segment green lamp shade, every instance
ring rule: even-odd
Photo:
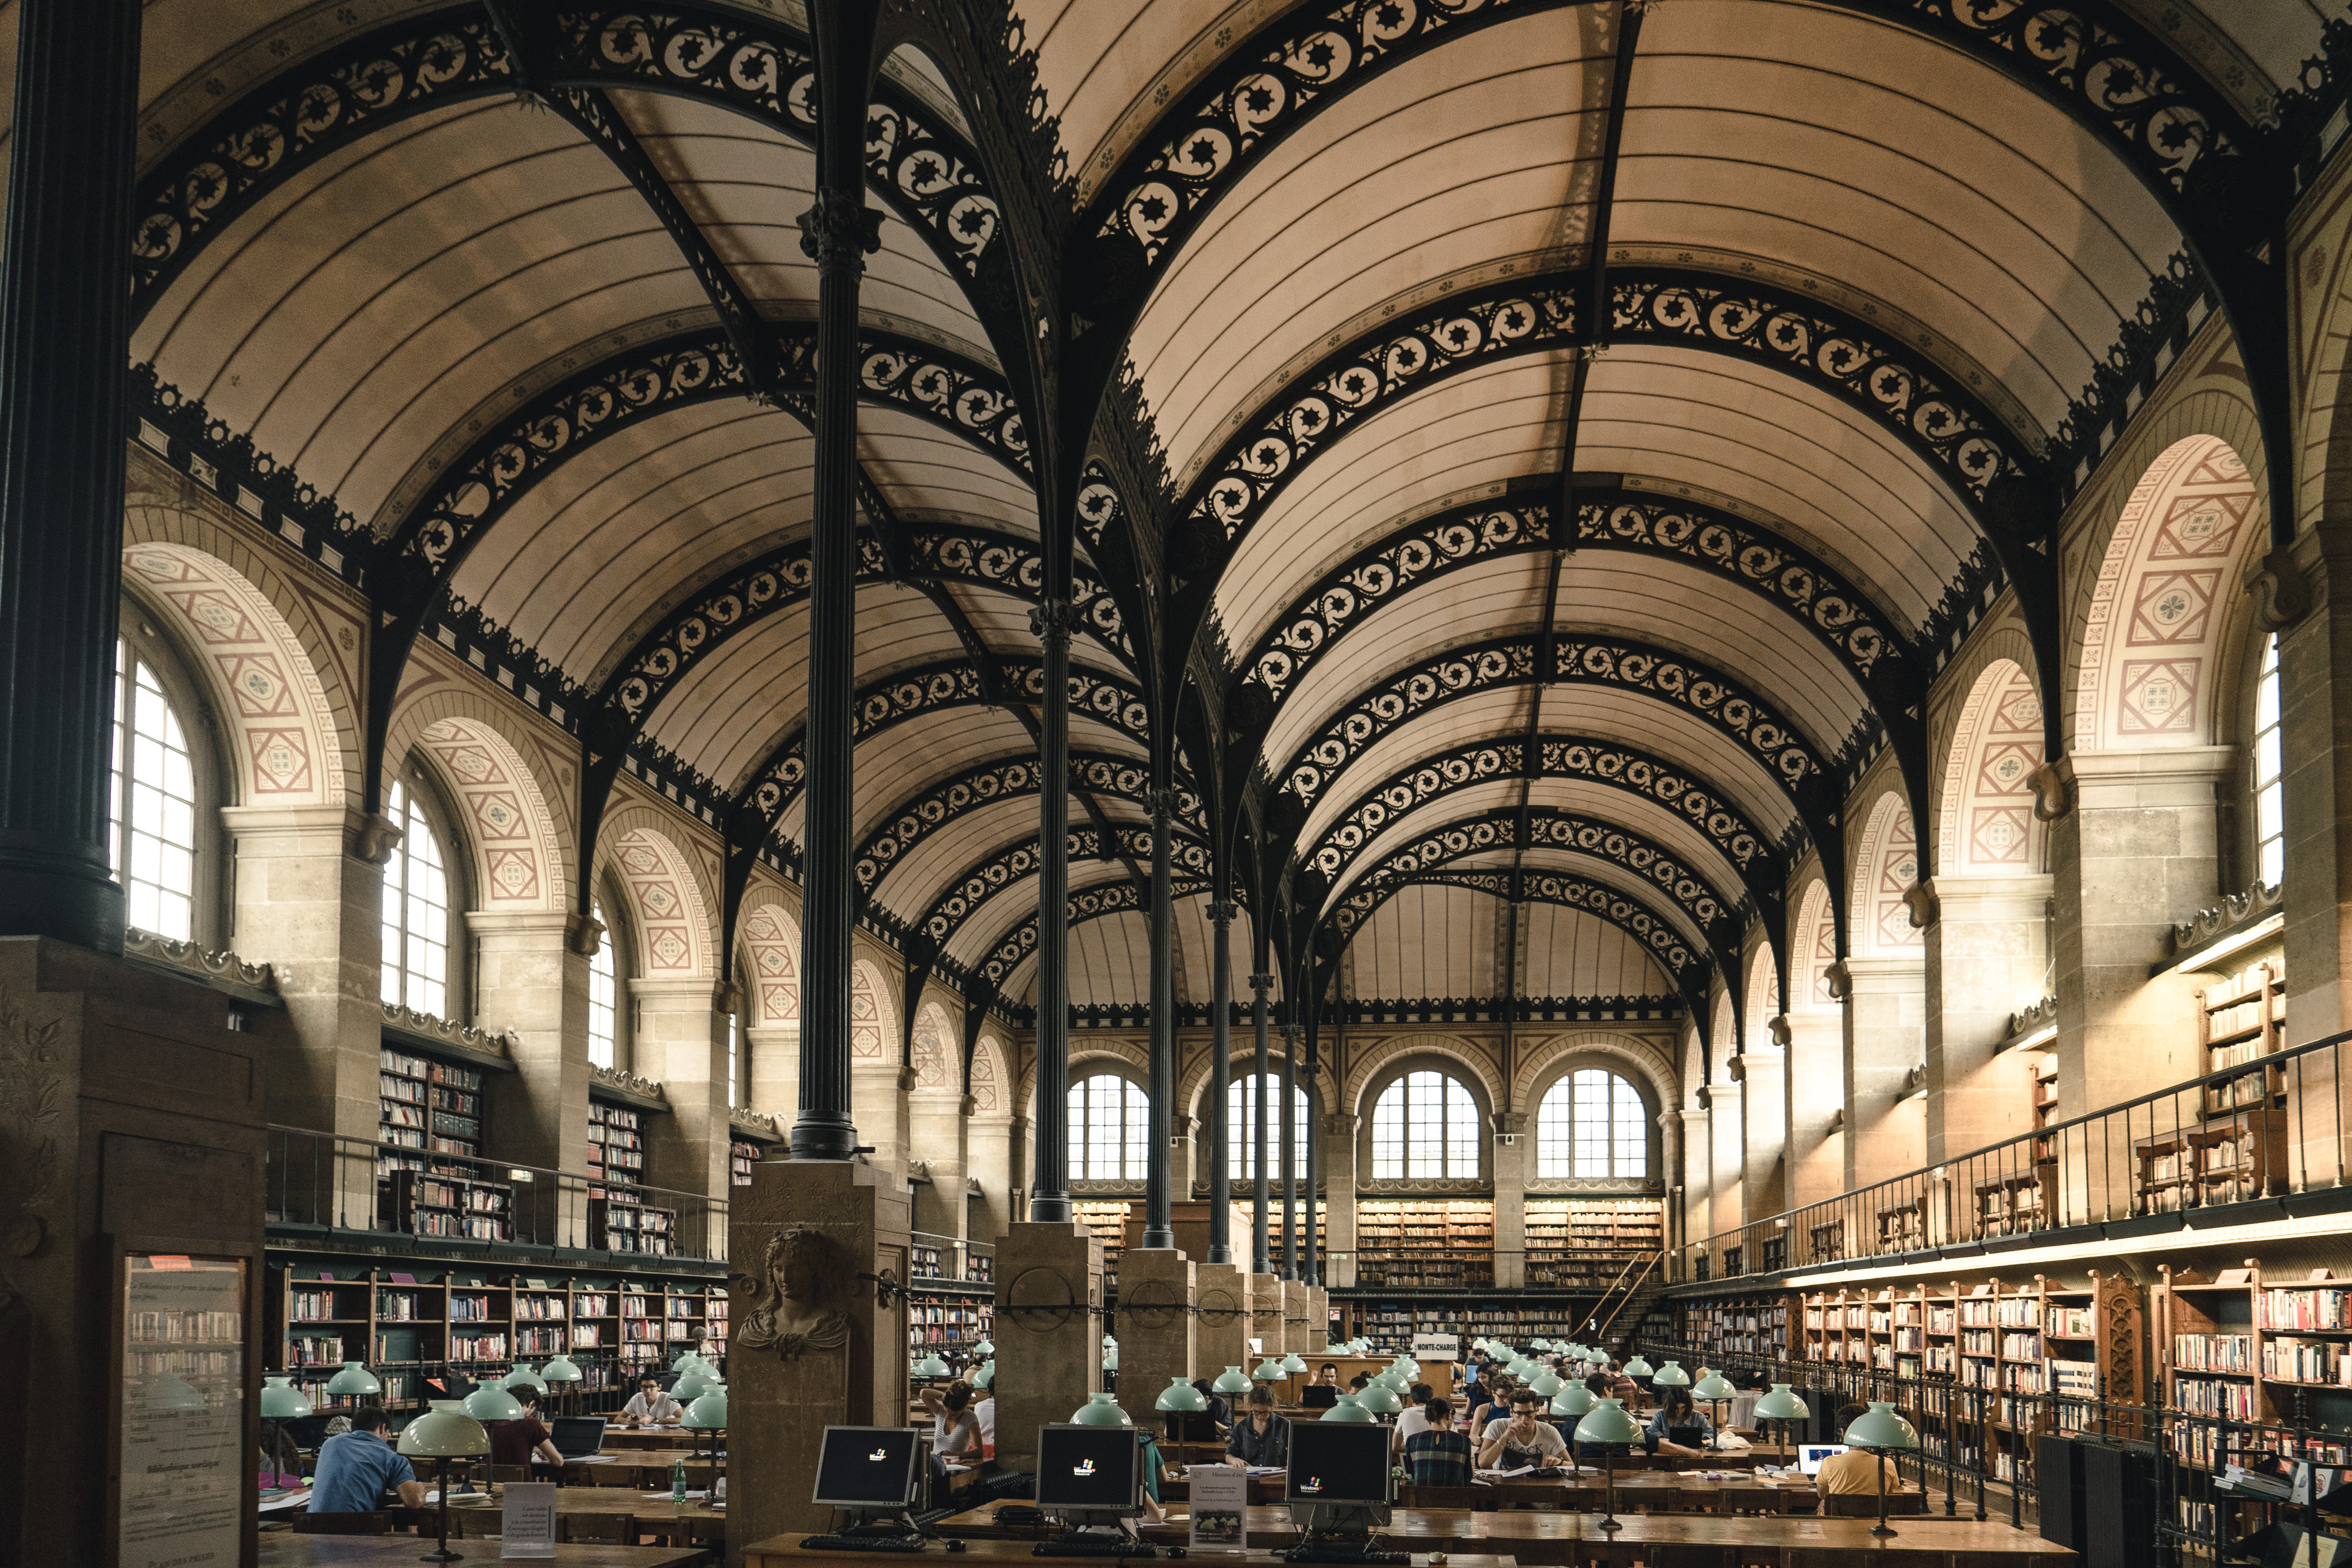
[[[992,1357],[995,1353],[995,1348],[990,1339],[983,1338],[973,1347],[974,1353],[982,1357]]]
[[[1811,1418],[1810,1406],[1791,1391],[1791,1385],[1785,1383],[1774,1383],[1768,1393],[1759,1399],[1754,1410],[1757,1418],[1778,1420],[1801,1420]]]
[[[1688,1387],[1691,1382],[1689,1375],[1675,1361],[1669,1360],[1664,1363],[1653,1375],[1653,1385],[1656,1387]]]
[[[1118,1369],[1118,1352],[1115,1349],[1104,1351],[1101,1364],[1103,1371],[1116,1373]]]
[[[1578,1443],[1608,1444],[1630,1443],[1641,1440],[1643,1430],[1624,1408],[1622,1400],[1613,1397],[1601,1400],[1580,1419],[1575,1430],[1575,1437]]]
[[[343,1363],[341,1370],[331,1376],[325,1385],[325,1393],[337,1396],[373,1396],[382,1393],[382,1384],[359,1361],[348,1360]]]
[[[559,1354],[545,1364],[539,1375],[544,1382],[551,1385],[577,1383],[583,1381],[583,1375],[579,1367],[565,1355]]]
[[[1627,1375],[1637,1378],[1654,1375],[1654,1369],[1646,1359],[1638,1354],[1630,1361],[1625,1364],[1622,1369]]]
[[[1473,1337],[1469,1346],[1473,1351],[1483,1352],[1487,1348],[1488,1341],[1483,1336]]]
[[[290,1376],[266,1376],[259,1402],[259,1416],[265,1419],[298,1419],[313,1415],[313,1406],[301,1392],[290,1386]]]
[[[1296,1351],[1286,1354],[1282,1359],[1281,1364],[1286,1373],[1294,1375],[1308,1371],[1307,1364]]]
[[[934,1352],[926,1355],[915,1364],[915,1369],[919,1375],[928,1378],[944,1377],[950,1375],[951,1369],[944,1360]],[[681,1385],[687,1380],[682,1377]]]
[[[995,1368],[994,1360],[992,1356],[974,1373],[971,1380],[976,1388],[988,1389],[992,1383]]]
[[[1528,1384],[1528,1390],[1540,1398],[1549,1398],[1559,1393],[1564,1385],[1562,1380],[1552,1371],[1546,1369],[1540,1371]]]
[[[1874,1401],[1865,1414],[1859,1417],[1845,1429],[1843,1439],[1849,1447],[1884,1450],[1917,1448],[1917,1434],[1912,1424],[1896,1413],[1892,1403],[1887,1401]]]
[[[1709,1401],[1730,1400],[1737,1393],[1736,1386],[1717,1372],[1708,1371],[1691,1390],[1695,1398]]]
[[[1157,1398],[1154,1408],[1162,1413],[1197,1413],[1207,1409],[1206,1398],[1181,1375],[1171,1375],[1171,1384]]]
[[[1212,1383],[1213,1390],[1223,1395],[1247,1394],[1252,1386],[1251,1379],[1238,1364],[1228,1364],[1223,1372]]]
[[[1072,1414],[1070,1423],[1091,1426],[1112,1427],[1129,1425],[1128,1417],[1118,1405],[1113,1395],[1106,1391],[1091,1394],[1087,1404]]]
[[[1549,1351],[1552,1347],[1552,1343],[1545,1338],[1538,1337],[1531,1340],[1530,1344],[1533,1350],[1539,1353]]]
[[[671,1370],[681,1373],[698,1363],[701,1359],[698,1353],[688,1347],[673,1359]]]
[[[1280,1363],[1269,1354],[1261,1363],[1251,1375],[1255,1382],[1268,1383],[1280,1380],[1285,1375]]]
[[[1338,1396],[1332,1407],[1319,1418],[1325,1421],[1332,1421],[1368,1424],[1376,1422],[1377,1418],[1373,1412],[1363,1406],[1359,1396],[1354,1394],[1342,1394]]]
[[[543,1378],[526,1364],[518,1364],[501,1383],[508,1389],[529,1387],[542,1395],[547,1391]]]
[[[200,1412],[207,1406],[202,1393],[174,1374],[166,1372],[149,1385],[144,1405],[150,1412]]]
[[[1397,1370],[1401,1372],[1408,1387],[1412,1383],[1419,1381],[1422,1372],[1421,1364],[1409,1357],[1401,1358]]]
[[[395,1448],[404,1457],[448,1458],[485,1457],[489,1451],[488,1435],[479,1420],[466,1414],[457,1401],[433,1401],[426,1412],[408,1423],[399,1435]]]
[[[1594,1396],[1583,1384],[1571,1382],[1563,1385],[1552,1398],[1549,1409],[1554,1416],[1580,1417],[1590,1413],[1595,1403]]]
[[[525,1413],[521,1404],[501,1385],[488,1385],[478,1388],[462,1401],[463,1413],[478,1421],[521,1419]]]
[[[1114,1335],[1107,1333],[1102,1339],[1102,1345],[1107,1350],[1117,1349],[1118,1343]]]
[[[1375,1415],[1395,1415],[1404,1407],[1394,1388],[1387,1384],[1375,1380],[1357,1396],[1357,1402],[1361,1408]]]
[[[699,1430],[723,1430],[727,1425],[728,1400],[723,1388],[715,1386],[711,1390],[696,1398],[687,1408],[682,1417],[682,1425],[688,1428]]]
[[[710,1391],[717,1381],[701,1368],[692,1366],[677,1378],[669,1392],[671,1398],[681,1405],[687,1404]],[[933,1356],[918,1364],[917,1371],[925,1376],[943,1375],[947,1369]],[[927,1370],[934,1366],[938,1368],[937,1372]]]

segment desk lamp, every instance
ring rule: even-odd
[[[1090,1394],[1087,1403],[1073,1413],[1067,1419],[1072,1424],[1106,1427],[1132,1425],[1124,1412],[1116,1402],[1116,1396],[1108,1391]]]
[[[709,1389],[694,1399],[682,1416],[680,1425],[694,1435],[690,1453],[690,1465],[699,1466],[701,1459],[701,1437],[704,1433],[711,1434],[710,1480],[706,1483],[706,1497],[716,1491],[715,1484],[723,1453],[719,1437],[727,1427],[728,1402],[723,1385],[713,1385]]]
[[[1641,1428],[1624,1408],[1622,1400],[1612,1397],[1599,1400],[1579,1423],[1574,1435],[1576,1443],[1601,1445],[1605,1466],[1605,1518],[1597,1528],[1612,1532],[1623,1527],[1613,1516],[1613,1445],[1633,1443],[1641,1439]]]
[[[951,1368],[933,1351],[914,1364],[914,1371],[919,1378],[932,1380],[950,1375]],[[707,1391],[710,1381],[705,1376],[691,1395],[677,1392],[699,1375],[694,1371],[690,1371],[680,1378],[672,1395],[683,1403]]]
[[[1181,1374],[1171,1375],[1170,1385],[1157,1396],[1153,1408],[1166,1418],[1163,1422],[1163,1434],[1172,1451],[1176,1451],[1178,1425],[1176,1416],[1205,1412],[1208,1408],[1207,1399]],[[1182,1452],[1177,1451],[1177,1458],[1183,1458]]]
[[[510,1390],[520,1387],[530,1387],[543,1397],[548,1391],[545,1380],[526,1364],[518,1362],[510,1372],[502,1381],[501,1385]]]
[[[1782,1447],[1790,1447],[1789,1423],[1810,1419],[1811,1411],[1806,1402],[1793,1393],[1789,1383],[1774,1383],[1756,1405],[1755,1415],[1759,1420],[1774,1420],[1781,1423]]]
[[[993,1357],[995,1352],[995,1348],[991,1339],[983,1337],[973,1347],[974,1354],[982,1358]]]
[[[1101,1363],[1102,1370],[1108,1373],[1116,1374],[1118,1369],[1118,1351],[1115,1342],[1107,1334]]]
[[[1886,1522],[1885,1456],[1888,1451],[1916,1450],[1919,1446],[1916,1428],[1896,1412],[1890,1401],[1873,1401],[1867,1412],[1844,1429],[1843,1441],[1850,1447],[1875,1451],[1879,1459],[1878,1491],[1879,1519],[1871,1534],[1888,1537],[1896,1533]]]
[[[717,1380],[701,1367],[690,1367],[677,1379],[669,1392],[672,1399],[682,1406],[702,1396],[719,1385]],[[918,1368],[926,1378],[945,1375],[947,1369],[935,1354],[918,1364]]]
[[[973,1375],[971,1380],[973,1386],[984,1390],[990,1388],[992,1384],[995,1369],[994,1358],[991,1355]]]
[[[545,1364],[539,1375],[553,1394],[562,1398],[564,1413],[576,1413],[577,1399],[584,1377],[579,1366],[566,1355],[560,1354]]]
[[[438,1520],[436,1550],[419,1558],[423,1562],[446,1563],[460,1560],[462,1555],[448,1549],[449,1469],[452,1458],[479,1458],[489,1454],[489,1437],[480,1421],[465,1414],[458,1401],[433,1401],[425,1414],[409,1422],[400,1434],[395,1449],[405,1458],[431,1458],[438,1461]]]
[[[1581,1418],[1591,1411],[1596,1402],[1589,1388],[1582,1383],[1570,1382],[1562,1385],[1552,1397],[1549,1409],[1554,1416]]]
[[[1269,1385],[1282,1379],[1284,1372],[1280,1363],[1269,1354],[1251,1374],[1252,1379],[1257,1383]]]
[[[1737,1391],[1734,1385],[1718,1373],[1703,1367],[1703,1376],[1692,1389],[1693,1396],[1709,1403],[1714,1412],[1714,1448],[1721,1449],[1721,1403],[1734,1396]]]
[[[1646,1359],[1637,1354],[1624,1364],[1622,1370],[1627,1375],[1637,1379],[1654,1376],[1654,1370]]]
[[[1383,1380],[1374,1379],[1357,1396],[1357,1403],[1363,1409],[1378,1416],[1398,1415],[1404,1406],[1394,1386]]]
[[[1286,1373],[1295,1376],[1309,1370],[1307,1363],[1295,1350],[1282,1357],[1281,1365]]]
[[[357,1360],[345,1360],[342,1364],[342,1369],[331,1376],[325,1385],[324,1392],[331,1396],[358,1397],[376,1396],[382,1393],[382,1383]]]
[[[1361,1404],[1361,1396],[1354,1393],[1342,1393],[1338,1396],[1332,1407],[1322,1415],[1320,1420],[1364,1424],[1376,1424],[1378,1417]]]
[[[1223,1371],[1212,1384],[1213,1390],[1220,1395],[1230,1396],[1245,1396],[1252,1388],[1252,1381],[1238,1364],[1228,1364]]]
[[[525,1413],[521,1405],[503,1385],[487,1383],[478,1387],[461,1402],[463,1413],[479,1422],[521,1419]]]
[[[1559,1393],[1566,1385],[1560,1377],[1547,1366],[1539,1369],[1527,1385],[1529,1392],[1540,1398],[1548,1399]]]
[[[1689,1387],[1692,1381],[1688,1374],[1675,1360],[1667,1360],[1661,1364],[1652,1375],[1653,1388],[1677,1387]]]

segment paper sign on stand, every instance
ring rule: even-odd
[[[500,1559],[552,1559],[556,1558],[556,1484],[552,1482],[509,1482],[504,1488]]]
[[[1241,1469],[1221,1465],[1202,1465],[1190,1469],[1191,1547],[1193,1552],[1213,1551],[1237,1552],[1245,1552],[1249,1475]]]
[[[1441,1333],[1415,1333],[1412,1343],[1412,1356],[1416,1361],[1458,1362],[1461,1358],[1461,1342],[1458,1335]]]

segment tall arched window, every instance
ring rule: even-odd
[[[1148,1164],[1149,1125],[1148,1098],[1141,1088],[1114,1073],[1092,1075],[1068,1090],[1069,1178],[1075,1180],[1143,1180]]]
[[[1228,1097],[1229,1178],[1254,1181],[1257,1096],[1257,1074],[1230,1082]],[[1269,1072],[1266,1084],[1268,1165],[1270,1179],[1280,1178],[1280,1075]],[[1294,1083],[1292,1090],[1295,1172],[1303,1179],[1307,1166],[1308,1137],[1308,1097],[1304,1088]]]
[[[727,1071],[728,1078],[727,1103],[730,1107],[742,1106],[747,1103],[740,1091],[741,1029],[739,1014],[731,1010],[727,1015],[728,1043],[727,1048]]]
[[[197,807],[195,772],[184,731],[156,669],[125,641],[119,641],[110,804],[111,868],[125,893],[129,925],[161,936],[186,941],[195,936]]]
[[[1645,1177],[1648,1174],[1647,1112],[1640,1095],[1631,1082],[1604,1070],[1586,1069],[1566,1074],[1554,1083],[1541,1102],[1538,1120],[1538,1173],[1540,1177]]]
[[[384,1000],[445,1019],[449,1018],[451,904],[446,857],[415,789],[404,781],[393,784],[387,813],[403,832],[384,869],[383,890],[383,946],[382,993]]]
[[[1475,1177],[1480,1174],[1481,1134],[1478,1108],[1467,1087],[1450,1075],[1432,1069],[1409,1072],[1391,1084],[1375,1103],[1372,1121],[1373,1176],[1377,1179]]]
[[[593,905],[593,917],[605,931],[591,960],[588,1040],[589,1055],[593,1065],[610,1069],[617,1066],[617,974],[614,952],[618,937],[606,921],[602,903]]]
[[[2284,837],[2280,716],[2280,671],[2277,636],[2273,634],[2266,638],[2256,689],[2252,759],[2255,824],[2257,875],[2263,883],[2274,886],[2282,883],[2284,862]]]

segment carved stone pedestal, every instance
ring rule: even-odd
[[[1199,1309],[1195,1343],[1197,1375],[1214,1380],[1227,1365],[1238,1365],[1246,1374],[1255,1364],[1248,1354],[1248,1339],[1255,1332],[1251,1310],[1252,1277],[1242,1264],[1202,1264],[1196,1266],[1196,1288]]]
[[[1261,1342],[1261,1352],[1252,1355],[1243,1370],[1253,1373],[1265,1354],[1278,1357],[1283,1354],[1285,1309],[1283,1298],[1284,1282],[1276,1273],[1250,1275],[1253,1325],[1250,1333]]]
[[[1328,1313],[1328,1293],[1326,1288],[1318,1285],[1308,1287],[1307,1314],[1307,1318],[1306,1343],[1297,1348],[1303,1357],[1311,1358],[1319,1354],[1330,1342],[1331,1334]]]
[[[784,1532],[824,1530],[833,1513],[809,1500],[826,1425],[903,1426],[907,1418],[907,1311],[904,1297],[857,1276],[875,1275],[900,1284],[908,1277],[910,1198],[879,1170],[851,1163],[763,1161],[753,1167],[751,1186],[735,1188],[730,1231],[731,1270],[729,1377],[730,1562],[740,1563],[740,1544]]]
[[[1041,1425],[1065,1422],[1102,1386],[1103,1282],[1102,1248],[1081,1221],[1013,1223],[996,1251],[995,1379],[997,1464],[1003,1469],[1034,1472],[1036,1431]]]
[[[1163,1430],[1163,1419],[1154,1406],[1173,1376],[1190,1381],[1196,1375],[1196,1322],[1191,1310],[1196,1295],[1196,1268],[1180,1249],[1123,1250],[1120,1264],[1120,1294],[1118,1316],[1120,1369],[1117,1385],[1121,1406],[1136,1425]]]
[[[1282,1353],[1297,1352],[1302,1357],[1319,1345],[1310,1337],[1309,1305],[1309,1288],[1302,1280],[1283,1281],[1284,1335],[1278,1350]],[[1269,1342],[1269,1350],[1276,1348]]]

